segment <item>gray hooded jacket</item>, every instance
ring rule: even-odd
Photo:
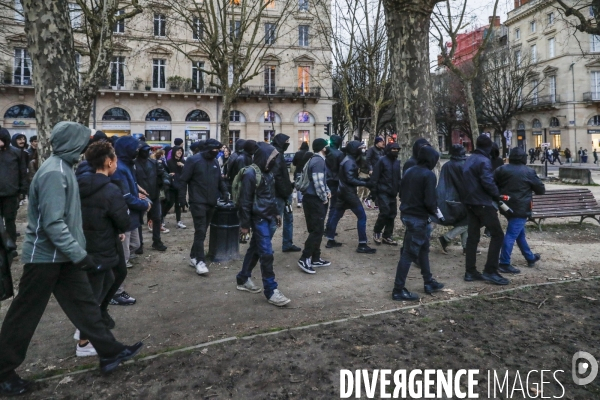
[[[79,189],[72,165],[78,161],[81,153],[87,145],[91,134],[90,129],[78,123],[72,122],[60,122],[53,128],[50,139],[53,150],[52,156],[41,165],[30,186],[28,209],[28,223],[23,248],[22,262],[27,263],[47,263],[80,262],[87,254],[85,250],[86,243],[82,225],[82,219]]]

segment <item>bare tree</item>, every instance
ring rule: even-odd
[[[0,36],[5,37],[15,33],[14,28],[24,21],[24,14],[21,2],[13,0],[0,0]],[[0,42],[0,54],[4,54],[10,57],[14,56],[13,49],[6,45],[6,42]]]
[[[461,128],[461,123],[462,117],[461,110],[465,104],[463,90],[463,86],[455,75],[445,71],[438,74],[434,75],[432,79],[434,95],[435,116],[438,132],[445,136],[447,143],[451,143],[453,130]]]
[[[580,31],[595,35],[600,35],[600,26],[598,18],[600,18],[600,0],[575,0],[573,1],[557,0],[559,7],[567,18],[572,16],[576,18],[576,22],[573,24],[576,29]]]

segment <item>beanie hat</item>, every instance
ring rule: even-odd
[[[381,137],[376,137],[374,143],[375,144],[379,144],[377,143],[382,142],[385,140]]]
[[[317,153],[324,149],[328,144],[326,140],[322,138],[318,138],[314,140],[312,144],[313,152],[316,153]]]
[[[492,147],[492,142],[491,138],[486,135],[481,134],[483,135],[479,135],[476,141],[476,147],[479,148],[490,151]]]
[[[253,140],[246,140],[243,147],[244,152],[249,155],[253,155],[256,151],[258,147],[257,142]]]
[[[174,141],[174,145],[179,146],[182,144],[183,144],[183,139],[179,138],[176,138]]]
[[[204,144],[204,150],[212,151],[213,150],[219,150],[222,146],[222,144],[218,141],[215,139],[208,139]]]

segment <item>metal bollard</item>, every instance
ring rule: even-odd
[[[212,262],[224,262],[232,260],[239,259],[239,221],[236,208],[233,202],[223,202],[219,201],[215,209],[210,226],[209,248],[207,256]]]

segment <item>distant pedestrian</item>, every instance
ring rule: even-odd
[[[598,157],[596,148],[594,148],[593,153],[594,160],[594,164],[597,164],[598,160]]]
[[[181,221],[182,205],[179,200],[181,197],[185,198],[185,188],[182,187],[180,179],[185,163],[186,162],[183,157],[183,148],[179,146],[175,146],[170,152],[174,155],[167,162],[168,169],[170,177],[170,184],[169,189],[165,194],[165,205],[162,211],[162,221],[174,205],[176,220],[176,228],[181,229],[185,229],[188,227]],[[182,197],[180,191],[184,192]]]
[[[397,143],[389,143],[385,148],[384,153],[385,155],[376,162],[371,176],[372,194],[379,209],[379,214],[374,226],[373,239],[377,245],[384,244],[397,246],[397,242],[393,238],[393,231],[398,208],[397,198],[400,192],[401,176],[401,164],[398,159],[400,147]]]
[[[329,141],[329,145],[327,148],[326,162],[327,170],[327,184],[331,193],[331,197],[329,201],[329,210],[326,225],[326,227],[329,226],[332,220],[332,211],[335,206],[337,201],[339,182],[339,172],[341,163],[345,157],[344,153],[340,149],[342,142],[342,138],[337,135],[331,135]],[[335,237],[336,233],[334,230],[333,234]]]
[[[0,224],[5,223],[7,233],[14,243],[16,243],[17,234],[16,225],[16,219],[19,206],[19,196],[24,196],[27,192],[28,187],[27,176],[27,166],[20,150],[10,145],[11,140],[10,133],[6,129],[0,128],[0,170],[2,174],[2,179],[0,179]]]
[[[301,175],[303,169],[305,165],[304,157],[309,150],[309,146],[307,142],[302,142],[299,150],[295,154],[292,160],[292,164],[295,168],[294,175],[294,181],[296,182]],[[302,199],[303,195],[302,192],[297,190],[297,207],[302,209]]]
[[[560,159],[560,150],[557,148],[556,148],[552,150],[553,161],[555,162],[558,161],[560,165],[562,165],[562,161]]]
[[[571,152],[569,148],[565,148],[564,153],[566,161],[566,163],[571,164],[572,164],[572,156]]]

